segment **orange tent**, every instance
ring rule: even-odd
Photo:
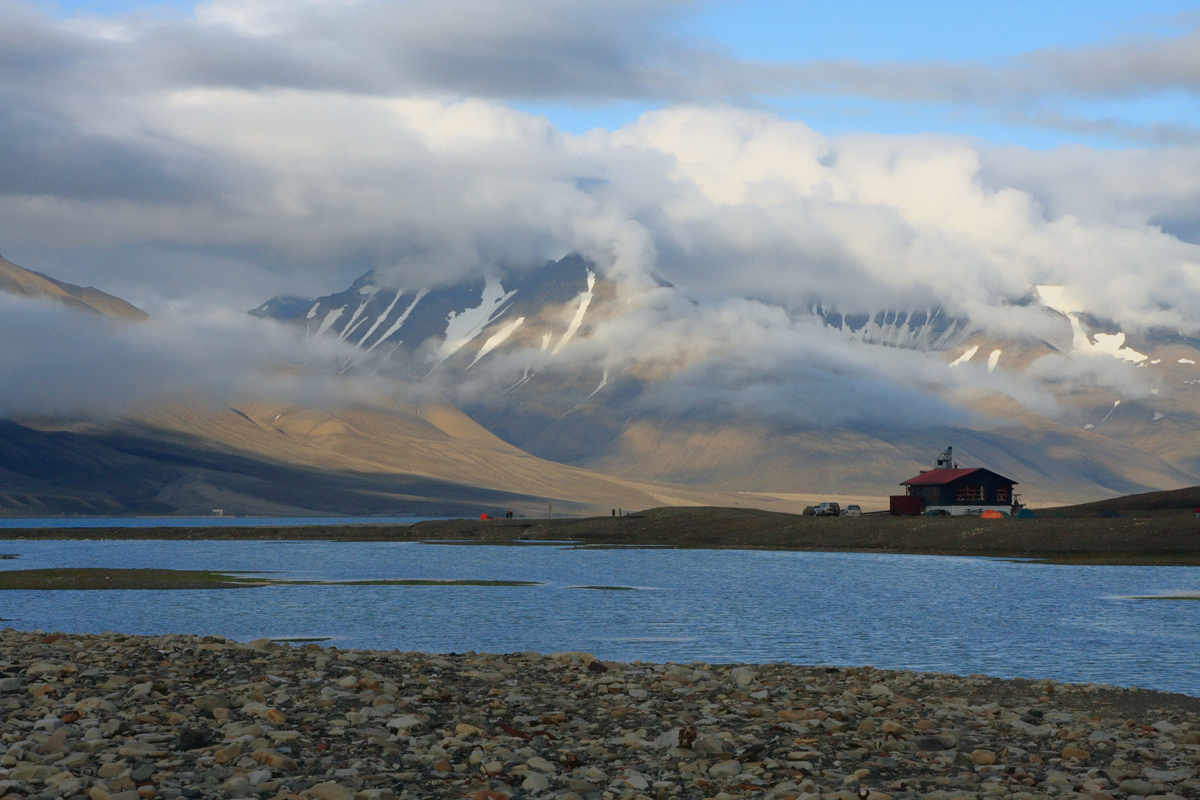
[[[988,519],[1003,519],[1005,515],[998,511],[989,509],[982,512],[981,518]]]

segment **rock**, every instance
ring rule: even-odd
[[[12,692],[19,691],[23,685],[23,680],[19,677],[7,677],[3,678],[0,678],[0,692]]]
[[[227,697],[218,695],[208,694],[198,698],[193,702],[199,712],[210,716],[215,709],[227,709],[232,707],[232,701]]]
[[[251,755],[253,759],[258,763],[272,768],[273,769],[291,773],[296,772],[299,768],[298,763],[288,756],[270,749],[262,749],[254,751]]]
[[[309,795],[317,800],[353,800],[353,795],[350,791],[339,784],[334,782],[325,782],[312,786],[309,790]]]
[[[1128,795],[1138,795],[1144,797],[1154,792],[1154,785],[1147,781],[1136,779],[1129,779],[1119,782],[1118,790]]]
[[[549,780],[545,775],[538,773],[530,773],[521,784],[522,788],[531,792],[540,792],[549,789]]]
[[[537,756],[533,756],[526,762],[530,768],[546,773],[551,774],[556,772],[555,766],[544,758]]]
[[[130,775],[130,779],[136,783],[140,783],[149,780],[156,771],[155,765],[151,763],[144,763],[133,768]]]
[[[977,749],[971,753],[970,757],[973,763],[977,765],[993,765],[997,763],[997,757],[995,753],[989,750]]]
[[[213,754],[214,761],[218,764],[225,764],[237,758],[242,752],[241,743],[235,742],[217,750]]]
[[[43,781],[53,775],[57,771],[48,766],[42,765],[31,765],[18,768],[9,772],[8,778],[15,781],[26,782],[37,780],[38,781]]]
[[[424,722],[414,715],[405,715],[390,720],[386,723],[387,727],[401,732],[422,727]]]
[[[539,800],[685,800],[689,798],[788,800],[994,797],[1078,796],[1107,800],[1170,787],[1187,798],[1196,794],[1200,712],[1165,695],[1045,683],[878,670],[813,668],[780,664],[709,666],[611,663],[604,672],[589,669],[589,654],[432,654],[303,648],[258,649],[187,636],[80,635],[46,646],[46,635],[0,629],[0,670],[17,665],[54,665],[30,690],[2,695],[8,735],[0,749],[0,796],[103,800],[113,795],[144,800],[219,800],[226,797],[392,800],[403,798],[512,800],[514,794]]]
[[[455,735],[460,738],[467,738],[475,736],[479,736],[483,734],[482,730],[476,726],[464,723],[458,723],[455,728]]]
[[[67,730],[64,728],[59,728],[38,749],[39,754],[46,754],[64,751],[67,745]]]
[[[199,731],[191,729],[190,727],[185,726],[180,729],[179,734],[175,742],[175,748],[182,751],[195,750],[206,746],[211,743],[211,734],[207,731]]]
[[[644,774],[632,769],[627,769],[623,771],[622,780],[626,785],[635,790],[642,791],[648,789],[650,785],[648,778]]]
[[[930,752],[936,752],[955,748],[956,742],[952,736],[938,735],[936,736],[926,736],[918,737],[913,740],[913,745],[919,750]]]
[[[1142,777],[1150,781],[1165,783],[1174,783],[1185,780],[1192,777],[1196,772],[1192,769],[1184,768],[1172,770],[1162,770],[1146,767],[1142,772]]]
[[[738,686],[750,686],[755,680],[755,673],[747,667],[736,667],[729,673]]]

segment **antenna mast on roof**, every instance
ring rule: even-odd
[[[939,455],[936,464],[937,468],[941,469],[943,468],[948,469],[957,467],[953,462],[952,455],[952,447],[948,446],[946,450]]]

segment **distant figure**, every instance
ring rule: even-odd
[[[615,517],[616,515],[616,509],[612,509],[612,516]],[[1197,515],[1200,516],[1200,509],[1198,509],[1198,511]]]
[[[511,510],[507,510],[506,513],[506,519],[512,519],[515,513]]]

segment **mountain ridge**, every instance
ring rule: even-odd
[[[79,310],[94,312],[115,320],[138,321],[148,319],[149,315],[126,301],[92,287],[80,287],[22,267],[0,256],[0,291],[32,298],[40,297],[49,298]]]

